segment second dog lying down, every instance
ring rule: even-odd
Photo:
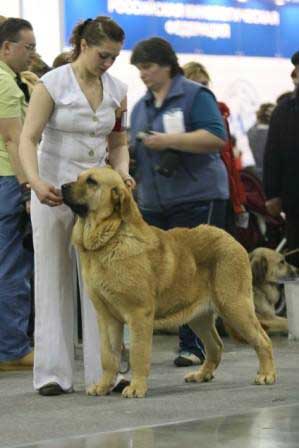
[[[234,328],[256,351],[259,361],[259,366],[255,384],[273,384],[276,378],[271,341],[261,326],[255,314],[252,294],[251,273],[248,255],[241,245],[225,232],[205,224],[193,229],[174,229],[166,232],[145,223],[132,196],[117,173],[108,167],[84,171],[75,182],[62,186],[64,202],[71,207],[78,216],[73,233],[73,241],[79,251],[84,281],[97,312],[101,339],[101,354],[103,374],[99,382],[87,390],[90,395],[104,395],[108,393],[115,379],[119,367],[123,328],[123,324],[127,322],[130,333],[130,363],[132,371],[132,382],[123,392],[124,397],[144,397],[147,391],[147,379],[149,375],[153,330],[188,322],[204,343],[206,350],[206,360],[200,369],[186,375],[185,380],[189,382],[199,382],[210,381],[214,376],[214,371],[220,363],[223,345],[214,324],[214,313],[218,314]]]
[[[253,288],[255,309],[257,316],[263,327],[268,333],[283,332],[288,332],[288,323],[286,318],[275,315],[275,306],[278,302],[280,297],[280,289],[279,284],[283,279],[287,277],[291,278],[297,276],[298,272],[297,268],[287,263],[284,255],[268,248],[258,248],[250,253],[250,260],[253,278]]]

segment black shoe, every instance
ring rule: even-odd
[[[49,383],[45,385],[38,389],[38,393],[43,396],[56,396],[68,393],[72,391],[73,390],[69,390],[67,391],[63,390],[59,384],[52,382],[54,383]]]
[[[203,364],[204,360],[205,360],[204,355],[200,357],[190,352],[183,351],[179,353],[179,355],[174,360],[174,364],[178,367],[185,367],[199,365]]]
[[[122,392],[126,387],[130,385],[130,382],[128,380],[124,379],[122,379],[122,380],[118,382],[116,386],[112,389],[112,392],[121,393],[122,393]]]

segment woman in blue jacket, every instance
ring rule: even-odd
[[[142,80],[147,88],[147,92],[134,106],[131,117],[131,139],[136,166],[137,200],[144,219],[150,224],[166,230],[176,227],[194,227],[205,222],[223,228],[225,224],[227,203],[229,196],[227,172],[220,156],[220,151],[225,144],[226,134],[214,94],[206,87],[185,78],[174,51],[168,42],[158,37],[154,37],[138,43],[132,52],[131,61],[138,69]],[[176,366],[185,365],[186,351],[193,356],[191,364],[203,362],[204,350],[199,340],[194,338],[193,334],[189,336],[189,327],[183,326],[180,330],[180,355],[175,361]]]

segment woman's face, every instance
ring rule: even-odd
[[[81,52],[84,56],[84,60],[87,70],[94,75],[98,77],[105,73],[112,65],[118,56],[120,52],[122,47],[122,43],[106,39],[97,46],[88,46],[84,39],[81,44]]]
[[[146,86],[148,88],[154,91],[162,87],[168,83],[170,78],[170,72],[171,70],[169,66],[161,66],[155,63],[147,62],[149,63],[140,63],[136,65],[140,73],[140,77]]]

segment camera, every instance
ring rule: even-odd
[[[161,154],[160,160],[160,164],[155,167],[155,171],[162,175],[166,177],[172,177],[176,173],[179,166],[181,162],[180,152],[170,148],[166,148]],[[151,134],[151,131],[147,131],[143,132],[138,132],[136,139],[141,142],[146,136]]]
[[[161,155],[160,163],[159,165],[155,167],[155,169],[159,174],[164,176],[167,177],[172,177],[176,172],[181,162],[180,161],[180,155],[178,151],[171,149],[165,149]]]

